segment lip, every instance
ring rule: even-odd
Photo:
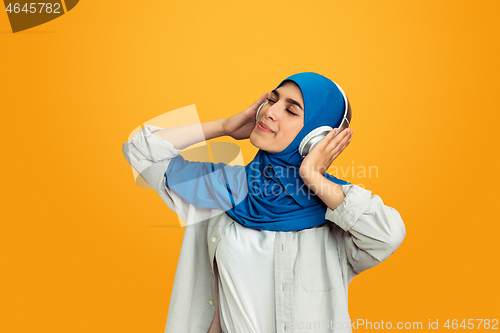
[[[258,128],[259,130],[267,132],[274,133],[274,132],[261,122],[260,124],[259,122]]]

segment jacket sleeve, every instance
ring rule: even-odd
[[[164,129],[163,128],[150,125],[145,125],[143,129],[134,135],[129,141],[125,142],[122,146],[123,155],[127,161],[146,182],[158,193],[161,198],[167,205],[171,209],[183,220],[186,225],[200,222],[220,213],[213,209],[196,207],[191,204],[166,185],[165,173],[168,167],[170,160],[178,155],[181,150],[176,149],[171,143],[151,133]]]
[[[363,271],[375,266],[389,257],[399,246],[402,242],[406,234],[405,226],[399,213],[396,209],[385,205],[380,197],[376,195],[371,195],[371,191],[362,188],[356,185],[350,184],[341,186],[346,196],[343,203],[334,210],[327,208],[325,218],[331,221],[340,227],[348,263],[355,274],[359,274]]]

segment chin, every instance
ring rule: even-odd
[[[263,139],[257,135],[254,135],[254,132],[252,132],[249,138],[249,139],[253,146],[262,150],[267,150],[262,147],[265,147],[265,143]]]
[[[260,146],[258,141],[261,141],[257,139],[255,139],[255,137],[252,132],[249,138],[249,139],[251,143],[251,144],[260,149]]]
[[[266,140],[260,136],[258,135],[254,135],[254,132],[252,132],[249,138],[250,141],[252,145],[261,150],[271,153],[276,152],[272,149],[268,149],[272,146],[272,140],[270,143],[270,140]]]

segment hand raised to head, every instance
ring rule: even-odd
[[[237,140],[241,140],[249,138],[256,125],[256,115],[258,107],[268,98],[268,94],[267,92],[263,95],[247,109],[229,118],[225,119],[222,128],[224,134],[232,137]]]
[[[349,144],[350,142],[353,131],[348,128],[342,131],[337,135],[335,136],[339,128],[335,128],[327,134],[318,144],[314,146],[311,152],[309,152],[302,162],[300,168],[300,175],[304,178],[318,172],[323,176],[332,163]]]

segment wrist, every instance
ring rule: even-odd
[[[204,138],[199,141],[205,140],[205,141],[219,137],[225,135],[224,133],[223,135],[223,119],[218,119],[211,121],[205,122],[201,124],[203,130]]]
[[[299,172],[302,179],[305,184],[309,186],[311,184],[315,183],[323,177],[323,175],[319,172],[318,171],[307,168],[300,168]]]
[[[224,125],[226,120],[226,118],[222,118],[215,120],[215,121],[217,125],[218,131],[219,136],[226,136],[227,134],[224,129]]]

